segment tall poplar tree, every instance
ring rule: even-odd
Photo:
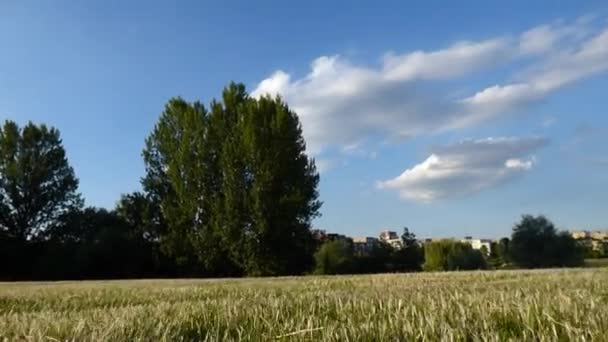
[[[162,214],[169,228],[162,238],[163,249],[181,263],[192,263],[194,258],[199,259],[208,270],[213,268],[217,259],[216,246],[210,230],[210,188],[208,184],[209,178],[207,174],[209,167],[206,138],[208,133],[208,114],[206,108],[198,102],[190,103],[180,98],[173,98],[167,104],[151,134],[147,139],[143,155],[146,168],[146,176],[142,179],[143,186],[152,200],[160,203]]]
[[[310,231],[311,220],[318,215],[321,204],[317,190],[319,177],[313,160],[306,155],[302,130],[297,115],[279,98],[263,97],[256,99],[249,96],[242,84],[231,83],[224,90],[220,101],[212,101],[208,111],[198,103],[191,104],[179,98],[170,100],[147,142],[144,152],[147,174],[143,181],[145,190],[160,202],[169,230],[165,238],[167,249],[177,256],[190,250],[202,261],[207,269],[214,272],[236,269],[248,275],[297,274],[311,267],[314,244]]]

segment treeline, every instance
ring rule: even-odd
[[[480,269],[499,262],[465,245],[453,242],[419,243],[407,229],[402,236],[402,248],[396,249],[381,243],[364,253],[341,241],[325,241],[311,230],[311,221],[319,215],[318,175],[314,160],[308,157],[300,123],[296,114],[278,97],[251,98],[242,84],[231,84],[225,88],[220,99],[211,101],[208,106],[175,98],[169,100],[145,143],[143,157],[147,171],[141,181],[143,191],[122,195],[114,209],[86,207],[78,189],[78,180],[67,159],[59,131],[55,128],[29,123],[22,127],[8,120],[0,128],[0,280],[37,279],[92,279],[160,277],[205,277],[394,272],[448,269]],[[541,218],[525,217],[504,249],[504,263],[514,263],[526,267],[567,266],[578,264],[578,247],[563,234],[557,234],[551,223]],[[559,254],[572,249],[572,259]],[[540,251],[538,255],[521,256],[531,250]]]
[[[424,268],[428,270],[451,270],[480,269],[484,268],[497,269],[514,267],[523,268],[575,267],[584,265],[585,248],[576,242],[568,231],[559,231],[552,222],[543,216],[524,215],[514,227],[510,238],[503,238],[497,241],[493,241],[489,249],[473,250],[468,243],[452,241],[447,240],[425,244],[425,263]]]
[[[250,97],[242,84],[231,84],[223,90],[221,99],[211,101],[208,106],[174,97],[169,101],[148,138],[142,155],[147,169],[141,183],[144,192],[124,195],[113,210],[85,208],[78,190],[78,180],[68,161],[57,129],[31,123],[21,127],[8,120],[0,130],[0,256],[3,260],[0,275],[3,279],[48,279],[202,276],[253,276],[299,274],[312,270],[314,264],[313,255],[318,246],[311,233],[311,220],[318,216],[321,205],[317,190],[319,178],[314,161],[306,155],[301,126],[297,116],[280,98],[264,97],[257,99]]]
[[[416,239],[415,235],[405,227],[401,236],[400,247],[396,248],[384,242],[380,241],[369,246],[364,250],[356,250],[351,240],[342,238],[336,239],[325,239],[314,256],[315,260],[314,274],[355,274],[397,272],[412,272],[421,271],[424,260],[424,251],[422,245]]]
[[[552,222],[543,216],[524,215],[519,223],[514,226],[511,238],[503,238],[498,241],[492,242],[490,248],[473,249],[470,243],[449,239],[435,240],[422,242],[416,239],[415,235],[405,228],[401,237],[400,248],[395,248],[381,241],[373,245],[363,253],[355,249],[351,241],[344,239],[325,241],[315,255],[316,265],[315,274],[381,273],[386,272],[445,271],[521,268],[577,267],[584,264],[585,248],[576,242],[568,232],[557,230]]]

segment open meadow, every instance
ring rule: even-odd
[[[535,340],[543,341],[564,340],[608,340],[608,268],[586,269],[438,273],[253,279],[97,281],[46,283],[0,283],[0,340],[154,341],[197,340],[209,341],[232,340],[266,341],[271,340],[357,341],[464,340],[472,341]]]

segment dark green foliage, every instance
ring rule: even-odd
[[[424,252],[414,233],[409,231],[408,227],[404,227],[401,237],[402,243],[402,248],[394,251],[393,264],[393,269],[397,271],[418,271],[422,270],[422,265],[424,261]]]
[[[280,98],[251,99],[242,84],[230,84],[223,92],[221,101],[212,101],[208,109],[198,102],[190,103],[178,98],[170,100],[146,143],[143,155],[147,173],[142,182],[145,192],[123,195],[115,211],[92,208],[81,210],[82,202],[76,191],[78,183],[66,160],[57,129],[29,124],[22,129],[8,121],[0,131],[0,258],[19,260],[0,269],[0,277],[13,279],[42,278],[103,278],[153,276],[219,276],[300,274],[313,268],[313,254],[318,245],[310,231],[311,220],[318,215],[320,205],[317,190],[319,179],[314,162],[307,157],[299,119]]]
[[[608,248],[592,251],[592,246],[577,242],[566,232],[560,232],[544,217],[525,216],[513,231],[512,239],[504,238],[492,244],[490,252],[474,250],[469,244],[446,240],[421,245],[408,228],[404,228],[399,249],[381,242],[370,248],[358,249],[355,255],[352,243],[340,235],[311,231],[311,221],[318,216],[321,205],[317,190],[319,178],[314,161],[307,156],[298,116],[279,98],[250,98],[242,84],[230,84],[224,91],[220,101],[212,101],[208,108],[197,102],[190,103],[180,98],[170,100],[146,143],[143,155],[147,172],[142,181],[144,192],[123,195],[114,210],[83,208],[83,201],[77,192],[78,182],[67,160],[57,129],[30,123],[22,128],[8,120],[0,129],[0,261],[0,279],[73,279],[96,278],[185,277],[300,274],[313,270],[320,274],[366,273],[419,271],[423,262],[426,270],[461,270],[486,268],[486,262],[495,269],[512,263],[526,268],[582,266],[585,249],[588,257],[606,256]],[[509,329],[509,319],[503,325]]]
[[[509,246],[509,255],[513,262],[520,267],[529,268],[579,266],[584,263],[583,254],[583,250],[567,232],[558,232],[551,221],[542,216],[535,217],[530,215],[524,215],[521,221],[513,229],[512,237]]]
[[[21,243],[0,241],[3,260],[15,260],[0,270],[0,279],[14,280],[23,279],[96,279],[156,277],[181,275],[172,262],[161,253],[157,242],[146,238],[147,235],[141,233],[141,223],[130,223],[115,211],[95,208],[88,208],[71,212],[63,223],[46,232],[47,239],[27,241]],[[186,273],[182,275],[193,275]]]
[[[491,247],[489,253],[486,252],[482,253],[486,258],[487,262],[489,268],[494,269],[499,269],[510,268],[512,265],[511,260],[509,254],[509,248],[510,242],[509,238],[506,237],[496,241],[491,242]]]
[[[601,242],[598,247],[594,247],[591,240],[578,240],[577,243],[583,251],[585,259],[591,259],[608,258],[608,242]]]
[[[279,99],[264,97],[260,99],[247,101],[239,134],[242,138],[243,153],[245,157],[243,182],[246,190],[252,230],[254,234],[245,234],[245,246],[254,256],[245,255],[242,264],[248,274],[278,274],[299,273],[311,264],[309,257],[312,252],[312,237],[310,231],[311,219],[316,217],[321,204],[317,200],[318,195],[316,190],[319,178],[313,161],[309,160],[305,153],[305,145],[297,116]]]
[[[469,244],[451,240],[443,240],[426,243],[424,246],[425,260],[424,269],[430,271],[442,271],[465,270],[485,269],[486,265],[484,257],[479,250],[474,250]]]
[[[152,197],[157,199],[169,229],[162,242],[166,251],[180,260],[190,260],[195,256],[209,272],[223,274],[271,275],[298,274],[310,268],[315,245],[310,230],[311,220],[317,216],[321,204],[318,200],[317,188],[319,177],[313,161],[307,157],[301,127],[297,117],[279,98],[263,97],[257,100],[249,97],[243,85],[231,84],[224,90],[221,101],[212,101],[209,112],[199,103],[190,104],[179,98],[170,101],[146,143],[144,152],[147,174],[143,181],[144,188]]]
[[[162,238],[163,249],[181,264],[193,263],[198,257],[209,269],[219,257],[218,251],[211,242],[214,238],[209,223],[208,214],[211,210],[209,188],[205,184],[211,180],[207,174],[213,170],[208,169],[209,163],[205,161],[211,157],[203,138],[208,135],[208,115],[206,109],[199,103],[190,104],[178,97],[169,101],[153,131],[146,141],[146,146],[143,155],[146,166],[146,177],[141,181],[150,198],[159,205],[164,220],[169,228]]]
[[[318,251],[314,255],[316,265],[314,273],[320,275],[343,274],[353,273],[354,261],[352,245],[342,240],[335,240],[324,243]]]
[[[428,242],[424,244],[425,258],[424,269],[429,271],[442,270],[447,270],[447,258],[450,248],[452,241],[445,240],[443,241],[438,241]]]
[[[406,272],[421,271],[424,260],[424,252],[422,247],[414,235],[408,228],[404,228],[402,236],[402,244],[401,248],[396,248],[384,242],[379,241],[368,250],[357,251],[353,259],[351,271],[355,273],[374,273],[397,272]]]
[[[137,194],[125,196],[116,212],[93,208],[81,209],[82,201],[77,191],[78,181],[68,163],[58,130],[41,125],[37,126],[31,123],[20,129],[15,123],[7,121],[0,130],[0,257],[3,261],[0,270],[0,279],[72,279],[95,278],[126,278],[158,275],[170,270],[169,264],[158,251],[158,237],[161,232],[158,216],[146,199]]]
[[[117,215],[122,219],[131,227],[131,232],[134,238],[149,242],[158,242],[166,232],[166,225],[160,210],[159,204],[154,202],[152,199],[139,192],[123,195],[119,201],[115,210]]]
[[[78,215],[70,225],[76,229],[80,230],[79,234],[74,234],[72,241],[76,271],[81,271],[84,278],[102,278],[112,274],[119,278],[128,277],[136,270],[141,268],[135,255],[139,250],[136,240],[126,223],[115,214],[104,209],[88,208]],[[61,234],[57,233],[56,238],[62,238]],[[64,237],[64,241],[70,241]]]
[[[354,257],[352,264],[352,272],[364,274],[369,273],[383,273],[392,270],[396,253],[391,246],[382,242],[380,242],[372,247],[368,253],[362,253]]]
[[[64,224],[70,215],[81,207],[82,201],[77,191],[78,181],[68,163],[59,133],[56,129],[30,123],[22,128],[12,121],[6,121],[0,129],[0,255],[2,259],[0,270],[0,278],[19,278],[28,277],[35,273],[36,264],[44,248],[44,243],[51,231]]]
[[[31,123],[22,128],[12,121],[6,121],[0,129],[0,230],[6,239],[11,239],[23,243],[28,240],[41,238],[44,233],[60,224],[67,214],[79,208],[82,204],[81,198],[77,192],[78,182],[71,167],[69,166],[58,130],[42,125],[38,126]]]
[[[497,259],[501,261],[502,264],[506,264],[510,262],[510,242],[509,238],[504,238],[500,239],[496,246],[496,255]]]

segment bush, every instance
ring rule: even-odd
[[[452,240],[441,240],[424,244],[424,251],[425,259],[424,270],[431,271],[442,271],[465,270],[486,269],[486,262],[481,252],[472,248],[470,244],[460,242]]]
[[[315,269],[314,273],[319,275],[342,274],[352,273],[353,269],[353,263],[354,259],[352,246],[345,241],[337,240],[325,242],[314,255],[315,261]]]

